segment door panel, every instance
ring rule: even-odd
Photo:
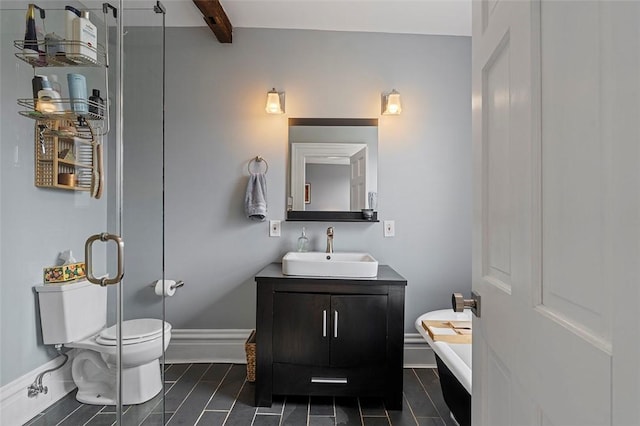
[[[607,198],[612,189],[607,167],[610,157],[608,142],[605,133],[603,94],[599,88],[603,75],[599,64],[603,61],[600,41],[604,29],[600,20],[600,4],[593,2],[578,6],[557,2],[542,4],[541,11],[542,101],[542,162],[544,169],[542,176],[542,251],[543,255],[542,304],[556,315],[610,344],[611,329],[609,292],[598,283],[606,282],[606,251],[608,220]]]
[[[510,147],[510,85],[509,74],[510,52],[509,34],[507,32],[483,69],[483,107],[486,113],[483,118],[486,131],[483,156],[485,160],[483,173],[487,182],[483,192],[483,207],[485,219],[485,249],[486,257],[484,261],[483,274],[486,279],[507,292],[511,292],[511,231],[510,212],[511,208]]]
[[[379,364],[385,361],[387,342],[387,295],[333,295],[331,299],[331,316],[332,320],[331,333],[331,367],[346,367]]]
[[[489,409],[487,413],[488,424],[496,426],[508,426],[512,425],[511,420],[510,405],[511,395],[511,381],[509,369],[502,363],[497,355],[489,350],[488,369],[488,384],[487,389],[488,405]]]
[[[277,363],[289,363],[293,364],[325,366],[329,366],[330,306],[330,296],[317,294],[287,293],[274,293],[273,322],[273,361]]]

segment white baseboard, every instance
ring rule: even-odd
[[[418,333],[405,333],[404,338],[404,368],[437,368],[433,351],[422,336]]]
[[[38,368],[5,385],[0,388],[0,425],[16,425],[25,423],[69,393],[76,388],[71,376],[71,364],[77,350],[72,350],[67,352],[69,359],[62,368],[44,375],[41,383],[49,389],[46,394],[42,393],[32,398],[28,398],[28,388],[40,373],[49,369],[54,368],[61,364],[64,358],[60,356],[50,361]]]
[[[173,329],[170,343],[165,354],[165,360],[166,364],[177,363],[246,363],[245,343],[251,331],[250,329]]]
[[[251,331],[247,329],[226,330],[222,329],[199,329],[195,330],[183,329],[173,329],[170,343],[165,355],[165,363],[232,363],[241,364],[246,363],[245,343]],[[408,368],[435,368],[435,361],[432,350],[418,333],[407,333],[404,337],[404,366]]]

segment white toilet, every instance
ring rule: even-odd
[[[37,286],[43,338],[44,344],[61,344],[69,348],[77,348],[81,350],[75,357],[72,364],[72,374],[74,382],[78,387],[77,400],[82,403],[98,405],[116,405],[116,363],[117,351],[115,326],[106,328],[107,288],[84,281],[69,284]],[[139,404],[150,400],[162,390],[161,374],[159,361],[171,338],[171,324],[158,319],[135,319],[122,322],[122,403],[126,405]]]

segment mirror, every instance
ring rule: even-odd
[[[364,218],[362,210],[370,208],[369,193],[377,193],[377,163],[378,119],[289,118],[289,178],[287,188],[287,220],[377,220],[376,217]]]

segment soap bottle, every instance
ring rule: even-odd
[[[306,230],[303,226],[301,235],[298,239],[297,248],[298,252],[308,252],[309,240],[306,236]]]
[[[41,83],[43,88],[38,91],[38,101],[36,105],[36,109],[41,112],[46,113],[53,113],[61,111],[60,104],[60,94],[52,88],[52,87],[46,76],[41,76],[42,78]]]
[[[89,97],[89,99],[92,103],[89,104],[89,113],[94,115],[98,117],[102,117],[104,113],[103,114],[104,106],[104,100],[100,96],[100,91],[97,89],[92,89],[92,96]]]
[[[73,19],[73,41],[78,43],[74,44],[73,53],[82,56],[87,57],[95,62],[97,59],[97,28],[89,19],[89,11],[82,11],[80,16]]]
[[[35,4],[29,4],[26,16],[26,26],[24,38],[23,52],[25,53],[25,57],[33,57],[38,58],[40,54],[38,44],[36,27],[35,16]]]

